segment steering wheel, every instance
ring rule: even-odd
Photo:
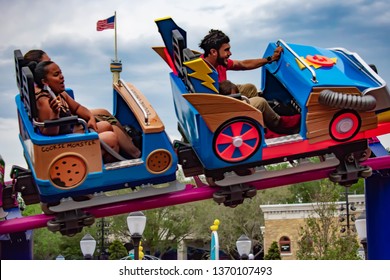
[[[280,58],[276,61],[274,61],[269,64],[268,65],[268,70],[273,74],[274,74],[279,70],[281,63],[282,57],[284,54],[284,49],[281,53]],[[279,46],[279,44],[275,44],[276,47],[275,48]]]

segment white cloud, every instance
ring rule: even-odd
[[[26,168],[27,166],[23,156],[23,150],[18,137],[19,131],[18,126],[18,122],[16,118],[10,119],[0,118],[0,129],[1,133],[0,150],[0,154],[3,158],[6,164],[5,175],[5,179],[6,181],[10,180],[9,174],[13,165],[17,165]]]

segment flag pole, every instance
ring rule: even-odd
[[[118,62],[117,51],[117,21],[116,10],[114,13],[114,20],[115,36],[115,43],[114,47],[115,53],[115,61],[113,62]]]
[[[114,27],[115,31],[114,46],[114,53],[115,57],[113,61],[112,61],[110,65],[110,69],[113,74],[113,83],[117,85],[120,78],[120,73],[122,70],[122,65],[121,61],[118,60],[117,49],[117,23],[116,10],[114,13]]]

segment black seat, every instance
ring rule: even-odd
[[[190,49],[186,47],[186,43],[184,38],[181,33],[177,30],[175,29],[176,30],[172,30],[172,43],[173,47],[174,65],[178,72],[178,76],[182,79],[187,88],[189,92],[195,92],[194,88],[189,79],[187,75],[187,70],[185,66],[184,67],[183,62],[193,59],[197,57]]]
[[[22,68],[24,60],[24,58],[20,50],[14,50],[15,67],[16,81],[19,91],[21,91],[22,87]]]
[[[34,80],[33,75],[31,71],[28,67],[22,67],[20,83],[20,95],[26,111],[30,119],[31,120],[36,119],[38,114],[37,113],[37,109],[35,99],[34,84]]]
[[[188,72],[186,67],[184,66],[181,68],[183,69],[183,73],[184,75],[183,80],[189,91],[190,92],[195,92],[195,90],[188,76]],[[191,49],[187,48],[186,48],[184,49],[183,50],[183,62],[189,61],[193,59],[195,59],[199,57],[199,55],[195,55]]]
[[[179,31],[175,29],[176,30],[172,30],[172,36],[173,56],[174,60],[173,62],[177,71],[178,71],[179,77],[182,78],[184,77],[183,66],[183,60],[184,62],[183,54],[183,50],[186,46],[186,43],[184,38]]]
[[[195,54],[191,49],[187,48],[183,49],[183,62],[191,60],[199,57],[200,56],[199,54]]]

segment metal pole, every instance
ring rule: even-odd
[[[364,254],[365,260],[368,260],[367,240],[365,237],[364,239],[362,239],[360,243],[362,244],[364,250]]]
[[[135,260],[139,260],[139,247],[140,241],[142,236],[138,234],[133,234],[131,237],[133,241],[134,245],[134,258]]]
[[[114,22],[115,38],[114,46],[115,56],[115,62],[118,62],[117,49],[117,21],[116,10],[114,13]]]
[[[105,223],[104,218],[105,217],[101,218],[101,241],[100,248],[101,246],[100,253],[100,258],[103,259],[104,259],[104,253],[105,247],[104,249],[105,235]]]
[[[350,222],[349,205],[349,187],[347,187],[349,186],[345,187],[345,191],[346,207],[346,211],[347,227],[347,232],[349,235],[350,231]]]

